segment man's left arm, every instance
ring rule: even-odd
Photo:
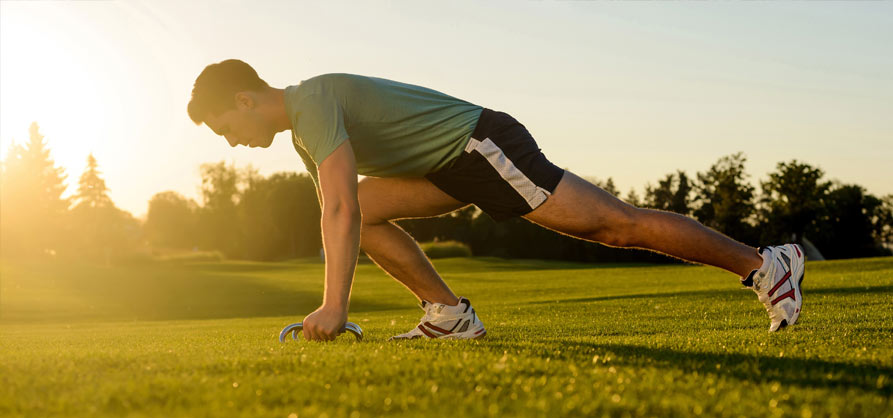
[[[323,246],[326,255],[324,300],[322,306],[305,318],[303,330],[305,339],[330,341],[338,335],[346,322],[349,305],[350,292],[359,252],[361,217],[357,191],[357,173],[355,156],[349,140],[345,140],[318,166],[319,187],[322,198],[322,213],[321,222]]]

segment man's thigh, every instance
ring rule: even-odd
[[[430,217],[448,213],[468,205],[455,199],[438,188],[426,178],[394,178],[366,177],[359,182],[358,189],[359,202],[365,223],[373,223],[405,218]]]
[[[609,233],[615,230],[622,230],[634,220],[637,209],[598,187],[567,171],[551,196],[540,206],[523,217],[528,220],[547,228],[580,238],[605,242],[608,238],[605,233]]]

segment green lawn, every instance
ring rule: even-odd
[[[350,318],[365,328],[366,342],[356,343],[348,336],[328,344],[276,340],[281,328],[315,309],[321,299],[323,265],[313,261],[139,266],[112,268],[56,264],[0,263],[0,416],[156,416],[373,417],[382,415],[505,416],[855,416],[874,417],[893,416],[890,385],[893,378],[893,258],[808,263],[803,314],[796,326],[770,336],[767,316],[752,291],[740,289],[731,273],[698,266],[622,266],[491,259],[447,259],[435,263],[457,293],[470,298],[488,329],[488,338],[478,341],[416,341],[389,343],[386,338],[414,327],[422,312],[409,292],[368,263],[358,267]]]

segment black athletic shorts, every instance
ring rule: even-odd
[[[440,189],[461,202],[474,204],[498,222],[529,213],[545,201],[554,192],[565,171],[551,163],[540,150],[534,139],[524,126],[508,114],[484,108],[464,152],[445,168],[424,176]]]

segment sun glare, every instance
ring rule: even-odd
[[[86,156],[97,144],[101,127],[97,119],[86,115],[104,106],[103,76],[92,70],[89,60],[95,60],[101,51],[86,51],[83,45],[73,40],[72,31],[82,31],[69,21],[61,18],[54,9],[47,9],[46,13],[36,14],[29,10],[20,10],[13,6],[4,5],[0,67],[2,90],[0,139],[4,158],[11,140],[21,145],[28,141],[28,128],[31,122],[38,122],[58,165],[79,171],[83,168]]]

